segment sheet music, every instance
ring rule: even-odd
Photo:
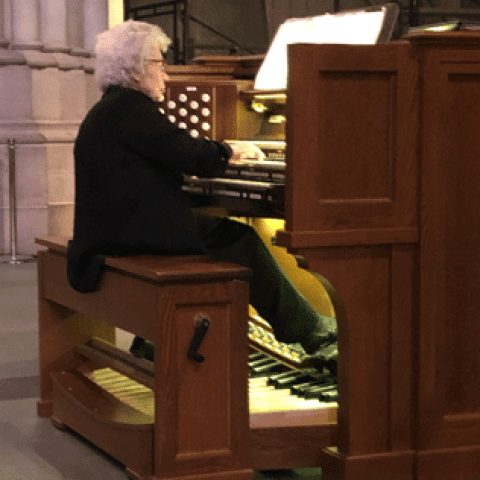
[[[319,16],[300,18],[292,18],[280,25],[256,77],[254,89],[259,90],[280,90],[287,88],[287,45],[297,43],[310,43],[319,44],[323,43],[334,44],[375,44],[380,34],[386,12],[382,9],[374,12],[358,12],[335,14],[327,14]]]

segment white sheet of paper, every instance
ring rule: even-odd
[[[255,79],[255,90],[278,90],[285,89],[287,85],[287,45],[297,43],[332,44],[375,44],[382,28],[385,12],[382,10],[373,12],[358,12],[339,14],[327,14],[319,16],[300,18],[292,18],[283,23],[278,29]]]

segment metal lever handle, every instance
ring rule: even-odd
[[[198,314],[195,318],[194,324],[195,330],[190,346],[188,350],[188,357],[201,364],[205,359],[205,357],[197,352],[207,332],[210,325],[210,321],[206,315],[202,314]]]

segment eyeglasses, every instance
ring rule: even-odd
[[[157,64],[163,66],[161,67],[165,68],[165,61],[164,59],[154,58],[147,58],[146,60],[151,63]]]

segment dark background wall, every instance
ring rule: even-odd
[[[319,15],[340,10],[353,9],[390,3],[397,3],[402,9],[394,38],[398,38],[407,31],[411,20],[410,5],[414,4],[418,7],[415,21],[419,24],[437,23],[455,19],[480,20],[480,0],[309,0],[189,0],[189,14],[193,17],[189,23],[187,39],[187,63],[195,56],[207,54],[234,54],[265,53],[279,25],[289,18]],[[158,24],[173,38],[173,16],[157,16],[145,20]],[[159,0],[127,0],[131,9],[162,2]],[[202,26],[198,22],[204,23],[229,39],[222,38]],[[180,31],[179,38],[183,38]]]
[[[254,0],[190,0],[188,3],[189,13],[192,17],[188,25],[187,45],[196,47],[194,51],[190,48],[188,58],[205,54],[229,54],[236,45],[240,45],[244,48],[236,48],[240,54],[265,52],[268,47],[269,41],[264,1]],[[151,17],[145,21],[157,23],[173,39],[173,15]],[[152,4],[156,1],[140,0],[130,0],[130,7],[134,8]],[[225,39],[200,24],[203,23],[220,34],[228,37],[231,41]],[[141,12],[148,13],[148,9]]]

